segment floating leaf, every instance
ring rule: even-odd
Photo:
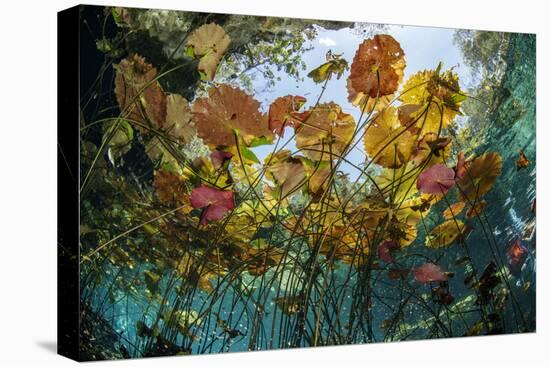
[[[171,94],[167,96],[167,107],[166,121],[163,127],[163,130],[167,131],[170,135],[176,138],[183,143],[189,143],[196,134],[196,129],[192,121],[192,113],[188,101],[180,95],[176,94]]]
[[[516,162],[516,168],[518,172],[521,169],[525,168],[529,165],[529,161],[526,156],[523,150],[523,149],[519,151],[519,157],[517,161]]]
[[[308,77],[312,78],[315,83],[321,83],[330,79],[332,75],[336,75],[337,79],[340,79],[344,71],[348,69],[348,62],[339,54],[334,54],[329,50],[326,55],[326,62],[308,73]]]
[[[377,98],[373,98],[361,92],[357,92],[352,86],[351,80],[348,77],[347,84],[348,96],[348,100],[351,104],[360,108],[361,112],[368,115],[373,112],[378,112],[382,110],[388,106],[394,99],[394,94],[384,96]]]
[[[198,70],[206,77],[204,79],[209,81],[213,80],[217,67],[223,56],[229,47],[231,40],[222,27],[213,23],[200,26],[189,37],[187,41],[187,46],[192,48],[194,56],[199,58]]]
[[[277,98],[269,107],[268,122],[269,120],[269,129],[279,136],[284,136],[284,130],[285,126],[291,126],[294,124],[290,113],[297,112],[301,108],[306,101],[305,97],[288,95],[286,96]]]
[[[466,213],[466,218],[472,218],[481,215],[481,214],[485,209],[487,204],[485,200],[482,200],[477,202],[473,205],[469,207]]]
[[[291,152],[288,150],[282,150],[276,153],[268,155],[264,161],[266,169],[266,177],[275,184],[277,192],[278,194],[274,198],[282,199],[287,197],[287,195],[296,191],[306,182],[306,173],[301,160],[291,156]]]
[[[431,207],[436,201],[435,195],[426,194],[422,194],[417,197],[404,200],[395,200],[399,204],[395,211],[395,215],[398,220],[402,222],[406,223],[410,225],[417,225],[424,218],[426,218],[430,211]]]
[[[459,112],[462,98],[457,98],[462,95],[458,81],[458,76],[450,70],[440,74],[439,70],[425,70],[412,75],[404,84],[399,99],[402,103],[404,108],[402,120],[407,126],[413,124],[419,131],[421,136],[431,132],[439,135],[442,129],[446,128]]]
[[[146,63],[145,59],[137,54],[133,54],[128,57],[115,66],[116,71],[115,84],[115,93],[117,101],[124,117],[137,122],[136,126],[143,134],[150,130],[143,126],[150,126],[156,129],[161,129],[166,119],[166,96],[156,80],[157,74],[157,70],[150,64]]]
[[[400,246],[395,241],[391,240],[385,240],[378,246],[377,251],[378,257],[383,261],[387,263],[391,263],[393,262],[393,258],[391,254],[391,251],[397,250]]]
[[[528,254],[528,250],[519,238],[507,246],[506,250],[506,254],[507,258],[510,268],[513,273],[518,273],[521,269],[527,258]]]
[[[193,208],[204,208],[200,223],[204,225],[208,224],[208,222],[222,219],[226,213],[234,209],[235,205],[234,200],[234,195],[232,191],[225,191],[203,185],[193,190],[190,197],[190,202]]]
[[[335,159],[343,153],[348,144],[352,139],[355,128],[355,121],[351,115],[342,112],[341,107],[334,103],[325,103],[319,105],[301,117],[296,119],[295,126],[297,126],[296,141],[297,147],[303,150],[306,156],[317,161],[326,161]]]
[[[397,90],[402,77],[405,66],[404,53],[399,44],[392,36],[386,35],[377,35],[370,39],[366,40],[361,44],[356,52],[351,68],[351,72],[349,78],[351,82],[351,87],[354,93],[363,93],[373,98],[377,98],[393,94]]]
[[[386,168],[399,168],[409,160],[413,151],[415,140],[411,133],[401,126],[397,118],[396,108],[390,106],[379,113],[373,121],[368,127],[364,137],[364,146],[366,151],[374,162]]]
[[[465,206],[465,202],[458,202],[453,204],[443,212],[443,218],[447,219],[451,219],[461,213]]]
[[[418,176],[417,183],[417,187],[421,192],[429,194],[445,194],[455,183],[455,174],[453,169],[449,168],[443,164],[435,164],[424,171]]]
[[[452,219],[444,222],[436,227],[427,235],[425,243],[426,247],[437,249],[447,247],[449,246],[462,235],[465,228],[465,226],[463,222],[459,220],[452,220]]]
[[[208,97],[198,98],[192,106],[193,118],[198,131],[198,135],[208,144],[212,146],[231,146],[236,144],[235,130],[238,130],[240,136],[242,136],[244,145],[249,145],[255,137],[262,137],[272,138],[273,134],[268,128],[267,120],[266,116],[259,111],[260,103],[241,90],[227,85],[212,86],[208,91]]]
[[[502,160],[499,154],[494,152],[490,152],[476,158],[470,163],[466,165],[466,172],[462,178],[456,182],[459,189],[463,201],[474,202],[491,189],[501,172],[502,164]]]
[[[300,160],[303,162],[306,174],[308,178],[308,190],[314,197],[314,199],[321,196],[326,190],[330,182],[331,178],[331,170],[329,162],[313,162],[304,157],[300,157]]]
[[[439,265],[434,264],[430,262],[428,262],[415,269],[414,268],[413,273],[416,281],[421,283],[438,282],[442,282],[448,280],[448,276],[446,274]]]

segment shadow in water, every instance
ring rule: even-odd
[[[57,345],[56,341],[37,341],[36,344],[47,351],[52,353],[57,354]]]

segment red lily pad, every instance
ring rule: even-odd
[[[413,270],[413,273],[416,281],[422,283],[436,282],[440,282],[448,280],[448,277],[441,267],[437,265],[430,262],[428,262]]]
[[[193,208],[204,208],[201,217],[200,224],[204,225],[208,224],[208,222],[222,219],[226,213],[234,209],[235,205],[234,198],[234,193],[231,191],[221,190],[203,185],[191,191],[190,202]]]
[[[420,174],[417,180],[417,187],[422,193],[431,194],[445,194],[455,183],[455,171],[443,164],[435,164]]]
[[[377,251],[378,257],[383,261],[387,263],[392,263],[394,259],[393,258],[391,254],[391,251],[399,249],[399,246],[397,242],[392,240],[385,240],[378,246]]]
[[[522,241],[518,238],[508,246],[506,250],[506,254],[511,270],[515,273],[520,271],[528,256],[528,252],[527,248],[523,245]]]

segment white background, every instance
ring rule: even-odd
[[[0,12],[0,164],[0,366],[66,366],[74,363],[55,354],[56,326],[56,12],[76,4],[71,1],[41,1],[3,0]],[[548,241],[550,227],[548,210],[550,181],[548,161],[550,149],[548,76],[550,39],[549,12],[543,0],[491,1],[350,0],[193,0],[120,1],[112,0],[103,4],[311,18],[498,30],[537,33],[537,92],[538,240],[537,333],[528,335],[466,338],[443,340],[280,351],[185,357],[172,357],[116,362],[118,366],[311,366],[376,366],[381,365],[432,366],[531,366],[548,365],[550,353]],[[100,362],[93,365],[102,366],[108,363]]]

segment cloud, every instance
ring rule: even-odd
[[[332,46],[336,45],[336,42],[332,39],[328,37],[324,37],[319,39],[319,43],[326,46]]]

